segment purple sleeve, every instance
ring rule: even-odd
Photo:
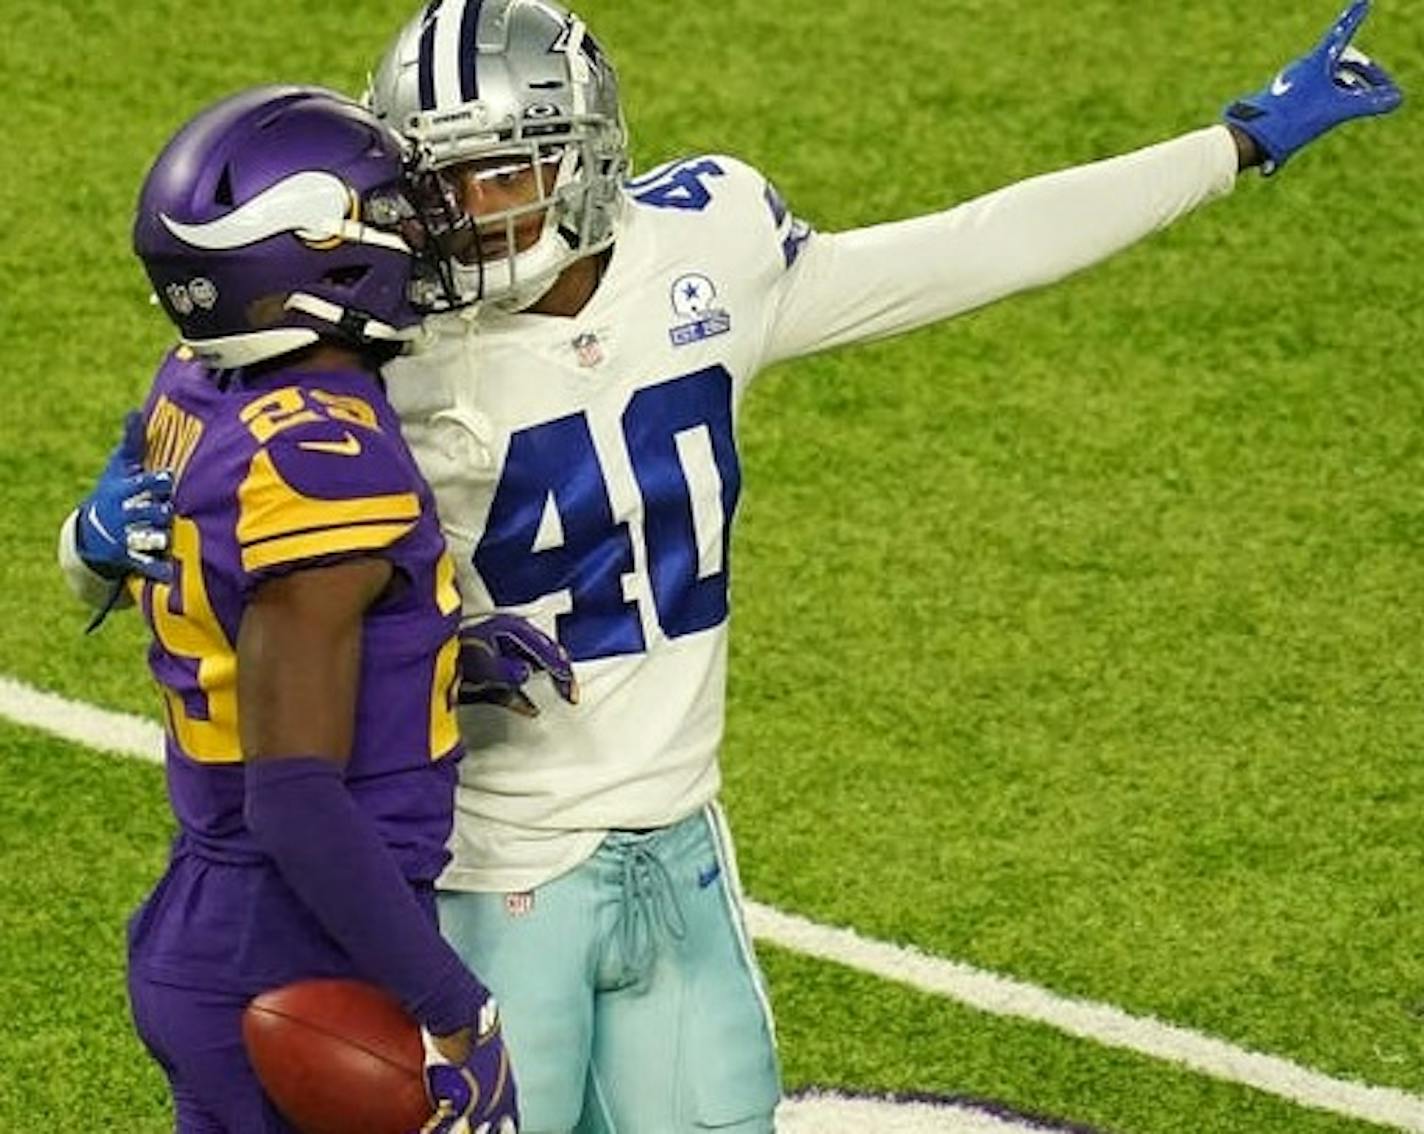
[[[385,848],[370,820],[359,810],[343,782],[341,766],[332,761],[314,757],[262,759],[246,764],[245,817],[249,830],[287,882],[330,935],[346,950],[360,972],[389,990],[432,1034],[445,1035],[473,1024],[489,993],[439,934]]]
[[[411,534],[418,527],[424,507],[419,479],[399,440],[376,430],[357,427],[335,429],[332,423],[318,421],[289,428],[261,444],[252,455],[236,492],[238,553],[247,588],[256,588],[264,579],[317,563],[350,556],[381,554]]]

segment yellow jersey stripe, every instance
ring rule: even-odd
[[[271,538],[260,543],[242,548],[241,555],[243,569],[250,572],[277,565],[345,553],[388,547],[409,533],[416,526],[413,520],[406,523],[383,523],[352,525]]]
[[[437,606],[441,613],[447,615],[459,611],[462,605],[460,593],[456,581],[456,570],[454,562],[447,550],[441,554],[436,570],[435,590]]]
[[[431,690],[429,725],[431,759],[435,760],[447,755],[459,742],[458,722],[455,711],[459,673],[459,638],[452,635],[441,648],[436,659]]]
[[[236,533],[239,543],[244,546],[298,534],[363,524],[411,524],[419,517],[420,503],[414,492],[343,499],[322,499],[301,494],[283,479],[267,450],[263,448],[254,456],[247,476],[238,489],[239,516]]]

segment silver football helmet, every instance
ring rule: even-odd
[[[425,219],[454,258],[458,305],[491,301],[511,310],[526,308],[544,294],[567,265],[611,245],[628,167],[627,138],[614,69],[581,19],[550,0],[431,0],[396,36],[380,63],[365,97],[374,112],[413,143]],[[518,169],[538,171],[536,200],[471,220],[463,209],[462,177],[499,176]],[[521,250],[515,227],[528,231],[532,215],[543,215],[538,240]]]

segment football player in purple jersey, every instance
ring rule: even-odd
[[[82,543],[91,515],[103,532],[120,532],[127,499],[134,530],[171,528],[168,571],[151,562],[126,581],[153,634],[148,657],[166,707],[166,782],[179,829],[166,873],[129,924],[129,987],[136,1030],[170,1080],[179,1134],[260,1134],[292,1130],[265,1095],[243,1051],[240,1017],[254,994],[301,978],[355,977],[386,986],[425,1029],[432,1131],[517,1130],[517,1096],[494,999],[436,930],[432,883],[445,864],[460,743],[454,713],[459,678],[459,594],[431,499],[377,378],[378,366],[409,333],[447,274],[409,200],[401,141],[358,104],[316,87],[261,87],[232,96],[192,118],[162,150],[141,188],[134,247],[183,343],[162,362],[141,415],[135,415],[109,469],[127,486],[108,525],[95,498],[80,506]]]

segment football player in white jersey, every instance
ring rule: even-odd
[[[371,83],[371,107],[405,134],[419,155],[426,219],[455,258],[459,303],[427,320],[424,342],[385,369],[390,398],[429,482],[459,571],[467,620],[520,614],[556,637],[574,660],[580,703],[538,686],[514,688],[531,667],[521,664],[496,703],[467,708],[461,723],[471,754],[462,769],[452,863],[441,881],[441,929],[499,994],[529,1130],[660,1134],[707,1129],[769,1131],[780,1091],[771,1018],[742,918],[732,846],[717,802],[727,663],[729,539],[740,488],[735,422],[748,383],[772,362],[910,330],[1059,279],[1104,259],[1219,195],[1250,165],[1272,174],[1298,149],[1340,122],[1394,110],[1401,94],[1385,72],[1350,45],[1369,3],[1353,3],[1317,47],[1225,111],[1224,122],[1109,160],[1029,180],[933,215],[855,231],[819,234],[797,218],[760,173],[728,155],[690,157],[628,180],[626,136],[613,68],[583,23],[550,0],[431,0],[396,37]],[[137,531],[136,547],[151,549],[154,533]]]

